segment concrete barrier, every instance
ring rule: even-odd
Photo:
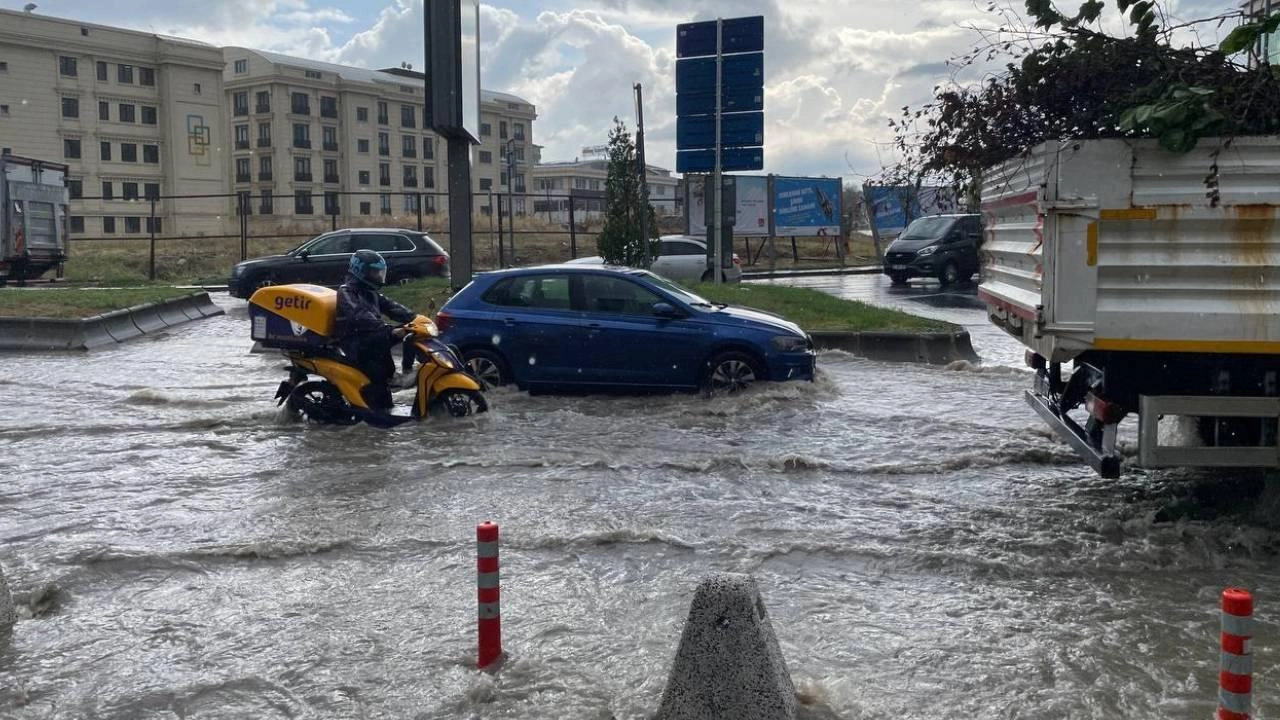
[[[120,310],[84,319],[26,318],[14,318],[0,317],[0,351],[71,350],[87,350],[129,340],[145,334],[157,332],[198,319],[226,314],[214,304],[206,292],[167,301]]]
[[[194,307],[205,317],[210,317],[224,315],[225,311],[214,302],[208,292],[203,293],[191,296],[192,298]]]
[[[16,613],[14,603],[2,567],[0,567],[0,650],[4,647],[10,637],[12,629],[16,622]]]
[[[968,330],[957,330],[948,332],[928,332],[924,333],[881,331],[847,332],[830,332],[818,331],[810,333],[815,345],[819,350],[834,349],[843,351],[873,360],[893,362],[910,362],[946,365],[958,360],[981,362],[973,348]]]
[[[157,303],[154,307],[160,318],[168,327],[175,327],[184,324],[191,319],[181,310],[182,298],[161,303]]]
[[[708,576],[698,586],[655,720],[791,720],[798,717],[799,707],[795,690],[755,581],[750,575],[724,573]]]
[[[128,309],[130,315],[135,325],[141,330],[143,334],[155,333],[167,329],[168,325],[160,316],[158,311],[155,305],[146,305]]]
[[[122,342],[143,335],[142,331],[136,326],[128,309],[124,309],[100,315],[96,318],[86,319],[86,341],[91,333],[95,330],[105,332],[111,341]],[[93,345],[86,342],[86,346],[92,349]]]

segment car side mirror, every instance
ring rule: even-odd
[[[652,307],[652,312],[654,316],[666,319],[680,319],[685,316],[679,309],[669,303],[663,302],[657,302]]]
[[[299,258],[305,261],[309,259],[311,253],[309,249],[303,249],[299,254]]]

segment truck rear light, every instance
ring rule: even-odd
[[[1025,362],[1028,367],[1037,370],[1043,370],[1046,366],[1046,362],[1045,358],[1034,352],[1029,350],[1025,351]]]
[[[434,321],[439,331],[443,333],[449,328],[452,323],[453,317],[443,309],[436,314]]]
[[[1092,417],[1105,425],[1119,423],[1125,415],[1125,410],[1121,405],[1103,399],[1091,393],[1086,396],[1086,409]]]

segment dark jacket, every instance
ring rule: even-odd
[[[401,325],[410,321],[417,315],[413,311],[391,300],[353,277],[348,277],[347,281],[337,290],[337,308],[335,332],[340,344],[345,347],[353,347],[375,339],[381,339],[390,344],[393,340],[392,334],[393,327],[383,321],[384,314]]]

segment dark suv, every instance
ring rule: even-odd
[[[901,284],[913,277],[935,277],[945,286],[968,280],[980,269],[979,249],[983,238],[982,216],[975,214],[953,214],[922,217],[912,221],[886,251],[883,268],[894,284]]]
[[[425,233],[399,229],[362,228],[332,231],[307,241],[283,255],[261,257],[241,262],[234,267],[229,283],[230,295],[248,299],[257,288],[273,284],[302,283],[336,286],[343,282],[351,256],[358,249],[371,249],[381,253],[388,263],[387,282],[393,283],[416,278],[449,276],[449,255]]]

